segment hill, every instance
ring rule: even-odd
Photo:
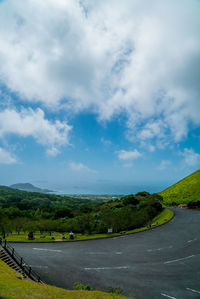
[[[15,189],[31,192],[37,192],[46,193],[53,192],[53,191],[46,189],[42,189],[33,185],[29,183],[16,183],[18,184],[14,184],[10,186],[10,188]]]
[[[163,196],[163,203],[167,205],[171,205],[186,204],[189,202],[195,202],[199,200],[200,200],[200,170],[197,170],[197,171],[184,178],[175,184],[160,192],[160,195]]]

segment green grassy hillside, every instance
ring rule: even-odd
[[[111,294],[99,291],[71,291],[51,286],[47,285],[43,285],[29,281],[25,279],[19,274],[15,272],[8,266],[4,262],[0,260],[0,298],[5,299],[23,299],[21,298],[28,299],[53,299],[57,298],[62,299],[68,299],[66,298],[73,299],[91,299],[98,299],[102,298],[109,299],[124,299],[128,297],[121,295],[115,294]]]
[[[197,171],[186,177],[180,181],[166,189],[159,193],[162,195],[164,200],[164,204],[169,205],[173,205],[186,204],[191,201],[195,202],[199,200],[200,200],[200,170],[197,170]]]

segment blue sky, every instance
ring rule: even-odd
[[[159,191],[194,171],[200,168],[200,20],[200,2],[196,0],[169,0],[164,3],[158,0],[147,1],[125,0],[108,0],[96,1],[92,0],[24,1],[5,0],[0,3],[0,185],[8,185],[19,182],[29,182],[39,186],[72,193],[133,193],[144,189],[151,192]]]

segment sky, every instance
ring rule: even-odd
[[[21,182],[29,182],[40,187],[68,193],[126,194],[141,191],[158,192],[200,168],[200,0],[103,0],[99,1],[95,0],[0,0],[0,185],[9,185]]]

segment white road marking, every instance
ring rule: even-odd
[[[117,267],[103,267],[91,268],[87,268],[87,267],[83,269],[86,270],[97,270],[95,271],[104,270],[113,270],[128,269],[132,267],[129,266],[121,266]]]
[[[89,252],[88,254],[94,255],[98,254],[96,255],[100,254],[104,255],[108,253],[105,252]]]
[[[186,288],[187,290],[200,294],[200,291],[195,290],[190,288]]]
[[[161,293],[162,296],[167,297],[172,299],[176,299],[176,298],[163,293]]]
[[[193,239],[186,242],[190,243],[197,240],[197,238]]]
[[[91,255],[107,255],[110,254],[110,252],[88,252],[88,254],[91,254]],[[114,252],[114,254],[116,254],[119,255],[122,254],[122,252]],[[112,253],[112,252],[111,252]]]
[[[36,265],[29,265],[30,267],[37,268],[48,268],[48,266],[44,266]]]
[[[167,249],[170,249],[174,247],[171,245],[170,246],[156,249],[149,249],[146,251],[150,252],[155,251],[159,251]]]
[[[47,251],[54,252],[62,252],[62,250],[55,250],[49,249],[37,248],[33,248],[33,250]]]
[[[172,263],[184,260],[189,259],[195,256],[196,255],[193,255],[183,258],[178,259],[165,262],[163,263],[166,264]]]

